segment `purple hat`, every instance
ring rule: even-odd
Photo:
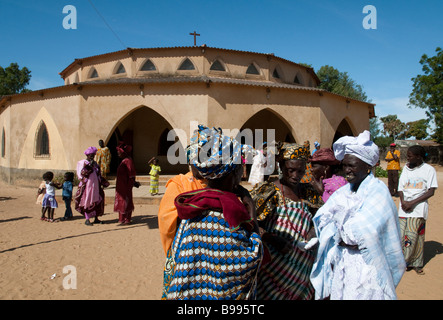
[[[95,154],[97,153],[97,148],[96,148],[92,146],[88,148],[84,151],[85,156],[86,155]]]

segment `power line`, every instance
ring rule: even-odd
[[[94,5],[91,0],[87,0],[96,12],[98,14],[109,29],[114,35],[117,39],[122,45],[124,48],[128,48],[127,47],[114,31],[107,22]]]

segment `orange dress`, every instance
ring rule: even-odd
[[[165,194],[163,196],[159,207],[158,216],[159,228],[162,245],[166,255],[174,239],[177,230],[178,218],[177,210],[174,204],[175,198],[180,194],[186,192],[205,188],[206,186],[203,180],[199,180],[192,176],[192,172],[188,172],[186,175],[181,174],[174,177],[167,182]]]
[[[396,161],[389,150],[386,156],[386,161],[388,162],[387,166],[387,170],[400,170],[400,152],[399,150],[395,150],[394,153],[398,158]]]

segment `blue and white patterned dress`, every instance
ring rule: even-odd
[[[171,254],[165,273],[170,275],[165,277],[166,299],[200,299],[204,300],[221,299],[233,300],[238,299],[252,299],[255,295],[256,276],[261,263],[263,249],[261,239],[257,233],[249,232],[240,226],[236,229],[231,229],[223,217],[223,213],[217,211],[207,210],[201,216],[187,220],[182,220],[171,248]]]

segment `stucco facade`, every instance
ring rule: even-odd
[[[84,158],[83,150],[92,145],[98,147],[98,140],[103,139],[113,152],[118,140],[124,139],[133,144],[136,169],[139,174],[146,174],[148,170],[147,161],[153,156],[159,156],[164,174],[186,170],[186,166],[173,166],[167,162],[166,151],[173,141],[166,141],[167,134],[172,128],[182,133],[183,143],[188,142],[192,124],[199,123],[228,130],[239,129],[275,129],[275,139],[300,142],[319,140],[323,146],[330,146],[337,137],[347,133],[355,135],[369,127],[369,118],[374,115],[374,105],[327,92],[317,88],[319,81],[313,70],[287,60],[268,54],[203,47],[194,47],[131,49],[75,60],[60,73],[65,82],[64,86],[49,88],[27,93],[2,97],[0,101],[0,128],[2,132],[2,155],[0,159],[1,178],[11,183],[40,178],[44,171],[62,172],[75,169],[77,161]],[[41,147],[42,134],[49,142],[48,146]],[[112,169],[116,169],[117,161],[114,153]]]

